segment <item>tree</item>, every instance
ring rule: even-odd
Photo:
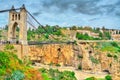
[[[103,30],[107,29],[103,26],[102,29]]]
[[[88,26],[84,27],[85,30],[92,30],[92,28]]]
[[[104,33],[107,38],[107,39],[111,39],[111,36],[109,32],[104,32]]]
[[[73,30],[77,30],[77,27],[75,26],[73,26],[69,29]]]
[[[99,37],[101,37],[102,39],[103,35],[102,32],[99,32]]]
[[[5,30],[8,30],[8,25],[5,25]]]
[[[100,31],[100,28],[96,28],[97,31]]]

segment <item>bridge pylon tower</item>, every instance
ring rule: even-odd
[[[18,13],[15,9],[13,5],[11,9],[9,12],[9,16],[8,31],[8,41],[11,42],[16,42],[17,41],[16,38],[16,29],[18,25],[19,27],[19,35],[18,42],[24,45],[25,44],[27,44],[27,11],[24,5],[20,8],[20,10]]]

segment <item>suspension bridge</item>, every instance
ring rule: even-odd
[[[37,27],[33,24],[35,23],[39,26],[47,33],[48,31],[31,13],[27,10],[24,4],[23,3],[22,7],[18,8],[14,8],[14,7],[13,5],[11,9],[1,10],[0,9],[0,13],[10,12],[9,13],[9,17],[8,30],[8,34],[7,39],[8,37],[7,41],[4,41],[4,45],[6,43],[11,43],[9,44],[14,43],[21,44],[25,45],[23,44],[27,45],[26,44],[30,45],[41,44],[48,44],[53,43],[51,44],[58,43],[73,43],[73,41],[61,42],[52,42],[51,43],[50,38],[48,42],[44,42],[32,41],[27,41],[27,29],[29,24],[29,27],[33,29],[37,29],[39,27]],[[16,40],[16,28],[18,25],[20,29],[19,34],[19,38],[20,39]],[[51,35],[50,35],[54,40],[55,38],[55,37]],[[40,33],[42,34],[41,31]]]

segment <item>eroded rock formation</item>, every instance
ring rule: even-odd
[[[62,66],[63,64],[64,66],[67,65],[72,66],[76,68],[76,69],[89,70],[95,73],[96,72],[105,72],[110,73],[114,76],[113,78],[117,80],[120,76],[119,76],[118,72],[120,69],[118,71],[118,68],[120,68],[120,64],[118,64],[118,61],[117,63],[113,56],[108,55],[108,53],[113,54],[109,51],[101,51],[100,48],[96,48],[99,47],[101,47],[96,43],[78,43],[77,45],[73,44],[52,44],[42,45],[36,46],[38,45],[29,46],[29,56],[30,60],[39,62],[45,64],[50,64],[54,65],[58,64]]]
[[[36,46],[34,45],[29,47],[29,56],[32,61],[38,60],[40,62],[46,64],[53,64],[68,65],[72,65],[73,58],[74,54],[73,52],[72,45],[62,44],[51,44],[47,45],[42,45]]]

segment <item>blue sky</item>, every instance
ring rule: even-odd
[[[58,25],[66,27],[67,26],[77,25],[78,26],[86,26],[99,27],[106,26],[104,27],[109,28],[120,29],[120,0],[0,0],[0,10],[12,8],[10,7],[13,5],[17,8],[22,6],[22,4],[26,4],[25,5],[28,11],[32,13],[37,20],[43,25],[47,24],[52,25]],[[0,13],[0,25],[1,27],[7,24],[8,24],[8,13]]]

